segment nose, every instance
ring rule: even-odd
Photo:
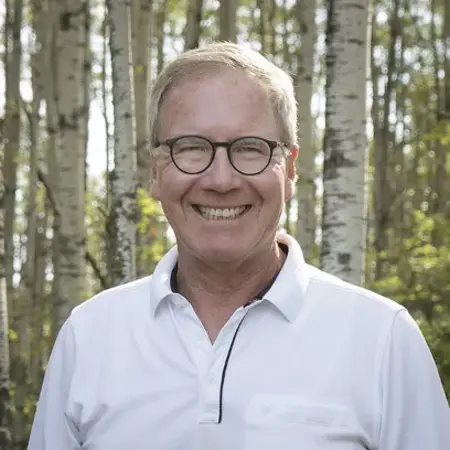
[[[211,165],[205,173],[202,179],[203,188],[212,189],[218,192],[226,192],[236,187],[238,183],[238,174],[232,166],[229,160],[226,148],[217,146],[215,157]]]

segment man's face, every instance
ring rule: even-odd
[[[258,253],[273,242],[284,203],[292,196],[295,160],[298,151],[294,148],[286,160],[279,149],[275,150],[273,159],[265,171],[255,176],[242,175],[231,166],[225,148],[218,147],[213,163],[205,172],[194,175],[186,174],[177,169],[169,157],[161,156],[157,162],[152,190],[154,197],[161,201],[162,207],[175,233],[179,250],[207,262],[238,262]],[[280,142],[280,134],[266,91],[242,72],[225,70],[184,81],[170,90],[164,100],[160,111],[160,126],[158,137],[160,141],[184,135],[197,135],[205,137],[214,142],[229,141],[246,136],[256,136]],[[222,208],[228,208],[226,220],[221,214]],[[169,148],[163,147],[162,151],[169,153]]]

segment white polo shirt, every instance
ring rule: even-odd
[[[171,290],[170,277],[178,255],[175,247],[160,261],[152,276],[103,292],[74,310],[59,334],[48,366],[28,448],[32,450],[336,450],[450,450],[450,413],[437,370],[424,339],[414,321],[402,306],[369,291],[350,285],[305,264],[299,245],[289,236],[279,235],[289,250],[284,266],[264,298],[236,311],[212,344],[188,301]]]

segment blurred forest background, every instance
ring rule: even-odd
[[[56,333],[72,308],[103,289],[150,273],[163,253],[173,244],[173,237],[158,203],[149,197],[148,118],[149,88],[163,65],[184,50],[219,40],[237,41],[260,51],[294,77],[299,106],[300,156],[298,162],[298,188],[283,217],[282,228],[297,237],[309,262],[356,283],[360,283],[405,305],[418,321],[434,354],[448,395],[450,391],[450,156],[450,0],[361,0],[296,0],[4,0],[0,2],[0,51],[2,55],[0,88],[0,449],[25,450],[41,380]]]

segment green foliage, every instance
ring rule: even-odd
[[[156,264],[161,258],[166,251],[168,245],[166,233],[167,229],[167,222],[163,214],[160,204],[143,189],[138,189],[138,206],[140,213],[140,220],[137,226],[138,232],[142,238],[141,241],[147,244],[137,249],[139,258],[143,259],[145,266],[148,267],[148,273],[152,272]]]
[[[395,246],[383,255],[377,255],[384,261],[387,257],[389,262],[387,270],[380,279],[370,282],[368,287],[403,304],[411,313],[420,325],[439,367],[440,372],[448,397],[450,398],[450,251],[450,220],[446,219],[441,216],[430,217],[421,211],[414,211],[412,215],[412,224],[409,236],[397,242]],[[445,232],[440,237],[440,246],[433,245],[434,234],[437,230]],[[372,257],[377,256],[372,253]]]

